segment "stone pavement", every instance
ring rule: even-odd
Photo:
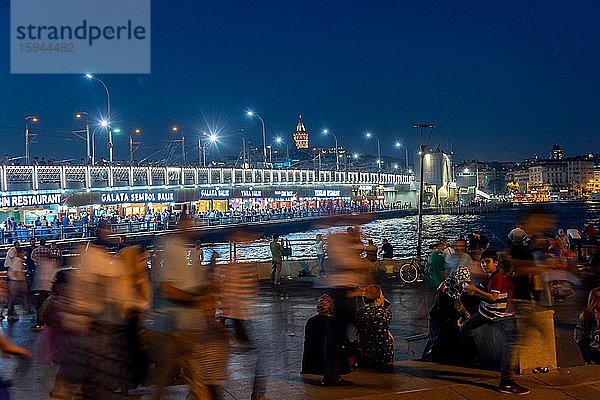
[[[483,399],[510,398],[495,391],[499,376],[499,372],[463,368],[418,361],[408,360],[408,346],[403,338],[426,331],[430,294],[422,285],[403,285],[393,281],[385,281],[381,283],[394,311],[394,321],[391,329],[396,338],[396,361],[390,371],[380,372],[358,369],[345,377],[355,382],[353,387],[322,388],[318,385],[320,376],[299,375],[302,352],[304,322],[315,313],[315,299],[324,291],[314,287],[310,281],[297,279],[285,282],[288,291],[283,296],[264,287],[261,291],[255,307],[256,317],[252,325],[252,331],[258,342],[266,381],[268,399],[302,399]],[[578,349],[570,337],[577,314],[585,301],[586,291],[577,291],[577,296],[558,304],[554,309],[559,369],[546,374],[521,376],[518,381],[531,389],[532,393],[522,398],[541,399],[600,399],[600,366],[583,366]],[[12,399],[25,400],[47,399],[56,368],[30,361],[3,358],[0,362],[0,375],[13,381]],[[249,399],[255,358],[243,353],[234,345],[230,361],[230,378],[224,387],[224,400]],[[35,352],[38,333],[30,331],[31,317],[25,315],[19,322],[8,324],[5,320],[0,323],[1,332],[16,342]],[[187,391],[185,386],[170,387],[168,400],[185,400]]]

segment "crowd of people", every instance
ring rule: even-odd
[[[328,293],[320,297],[317,302],[318,315],[308,320],[306,325],[302,373],[323,375],[321,386],[341,386],[352,385],[351,381],[341,377],[356,367],[383,368],[394,360],[394,338],[389,329],[392,322],[392,312],[380,286],[374,285],[369,257],[378,252],[370,240],[365,247],[356,229],[348,228],[347,234],[330,234],[327,239],[327,248],[330,261],[328,275]],[[431,360],[478,365],[478,356],[472,332],[479,327],[496,320],[503,324],[504,342],[508,344],[502,356],[501,379],[498,388],[501,393],[525,394],[530,391],[515,381],[516,368],[515,361],[516,322],[512,316],[512,301],[507,277],[500,272],[498,253],[488,248],[489,242],[479,233],[470,236],[472,240],[458,239],[452,249],[445,241],[439,241],[433,247],[438,270],[429,277],[429,283],[437,287],[435,300],[429,314],[429,341],[423,357]],[[482,277],[479,286],[473,282],[471,271],[474,263],[466,248],[480,261],[478,274]],[[349,326],[355,326],[356,340],[351,340],[347,333]],[[471,300],[462,304],[461,299],[464,294],[470,296]],[[390,256],[384,247],[383,254]],[[386,240],[384,246],[390,243]]]
[[[25,313],[37,313],[31,329],[40,333],[39,361],[57,365],[58,371],[49,397],[57,399],[85,398],[122,399],[153,386],[153,398],[162,399],[165,388],[178,379],[183,379],[196,399],[219,399],[228,374],[227,368],[231,346],[237,343],[246,354],[253,357],[254,381],[252,399],[266,398],[257,346],[249,323],[253,299],[258,289],[256,272],[234,262],[225,266],[215,263],[218,255],[213,251],[207,259],[192,218],[180,218],[179,231],[157,243],[152,255],[142,246],[123,246],[114,240],[109,221],[99,221],[96,240],[79,248],[80,259],[77,270],[64,269],[61,251],[44,239],[24,246],[17,240],[8,251],[5,263],[8,274],[8,321],[17,321],[16,307],[20,304]],[[533,214],[507,235],[512,248],[502,254],[492,250],[488,239],[480,232],[473,232],[450,243],[443,237],[431,246],[425,279],[436,295],[429,313],[429,338],[423,357],[433,361],[477,367],[480,362],[473,331],[487,324],[499,325],[503,343],[498,391],[510,394],[524,394],[530,391],[515,381],[518,332],[515,318],[518,300],[536,298],[540,289],[534,275],[542,273],[552,255],[551,241],[567,236],[575,258],[579,259],[577,236],[572,229],[549,236],[554,227],[548,215]],[[395,341],[390,329],[393,319],[390,303],[375,278],[372,262],[376,258],[390,259],[394,257],[393,245],[385,238],[379,248],[369,239],[365,245],[358,228],[350,227],[344,232],[317,236],[313,245],[317,258],[319,285],[325,292],[317,300],[317,314],[306,321],[301,373],[322,375],[320,384],[327,387],[353,385],[344,376],[356,368],[386,369],[395,359]],[[599,288],[590,291],[588,305],[581,315],[573,336],[586,363],[600,363],[600,292]],[[272,258],[270,284],[277,291],[282,285],[281,270],[288,246],[276,234],[269,244]],[[587,226],[580,236],[581,245],[597,245],[593,229]],[[25,356],[27,352],[0,339],[0,347]],[[521,268],[520,261],[539,268],[535,274]],[[586,260],[585,251],[581,250],[581,259]]]
[[[148,209],[146,213],[123,216],[115,212],[107,212],[103,214],[90,215],[86,212],[79,214],[73,214],[51,215],[49,219],[46,215],[38,216],[33,220],[28,222],[22,221],[17,222],[13,215],[0,222],[0,244],[8,244],[15,240],[23,242],[32,238],[53,240],[80,237],[93,237],[95,233],[95,228],[100,222],[105,221],[109,222],[116,233],[130,233],[142,231],[156,231],[177,228],[181,213],[165,209],[159,210]],[[344,205],[332,204],[318,207],[299,206],[272,208],[247,208],[237,207],[223,211],[216,209],[204,211],[194,211],[189,215],[197,225],[217,225],[297,218],[308,218],[318,216],[346,214],[387,210],[402,206],[380,205],[369,206],[356,204],[352,205]]]
[[[554,295],[547,286],[555,279],[565,279],[560,273],[574,275],[573,271],[595,265],[599,253],[596,231],[592,224],[585,224],[582,234],[576,228],[555,229],[554,216],[534,210],[506,236],[511,245],[502,252],[497,252],[491,248],[490,240],[479,231],[457,238],[452,245],[444,237],[432,244],[424,276],[427,286],[435,290],[435,298],[429,313],[428,343],[423,354],[423,359],[473,367],[481,364],[474,333],[481,326],[491,324],[500,328],[488,332],[500,332],[502,347],[500,358],[501,375],[498,390],[502,393],[519,395],[529,393],[529,389],[516,382],[515,377],[518,371],[517,354],[522,336],[516,322],[528,308],[517,305],[522,301],[529,305],[532,299],[543,305]],[[369,238],[364,245],[361,238],[350,228],[346,235],[341,234],[329,235],[326,241],[319,235],[314,246],[318,254],[324,247],[329,259],[327,276],[332,278],[327,292],[317,300],[317,315],[308,320],[305,329],[305,339],[302,372],[323,375],[322,386],[349,385],[353,383],[341,377],[356,367],[382,367],[393,361],[394,347],[393,337],[389,331],[392,315],[382,290],[379,286],[374,285],[366,262],[376,261],[382,252]],[[581,315],[573,337],[581,350],[585,363],[600,363],[600,287],[590,292],[588,305]],[[349,326],[353,326],[357,337],[353,341],[346,333]],[[560,242],[561,254],[553,254],[555,242]],[[324,268],[319,261],[319,273],[324,276]],[[556,258],[565,262],[557,264]],[[336,249],[345,249],[343,253]]]
[[[181,219],[178,233],[157,243],[152,255],[142,246],[123,246],[110,235],[110,224],[100,221],[96,239],[78,249],[80,258],[76,269],[63,268],[60,251],[42,239],[37,246],[33,239],[30,247],[22,247],[17,240],[7,253],[5,264],[8,270],[8,321],[19,320],[19,315],[36,314],[35,323],[30,329],[40,333],[37,358],[40,362],[56,364],[58,369],[49,399],[122,399],[146,391],[151,383],[155,399],[162,398],[164,389],[177,379],[184,379],[194,399],[220,399],[221,386],[227,377],[230,337],[235,338],[249,355],[256,349],[248,324],[251,301],[257,288],[256,274],[250,269],[232,264],[227,265],[227,274],[216,263],[216,252],[210,260],[204,260],[204,250],[196,239],[192,219]],[[264,392],[259,378],[255,386],[255,399],[260,399]],[[233,334],[228,334],[228,324],[233,326]],[[18,305],[22,307],[22,313],[15,312]]]

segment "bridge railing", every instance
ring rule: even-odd
[[[412,175],[355,171],[334,171],[299,169],[254,169],[220,168],[138,166],[17,166],[1,165],[0,170],[0,190],[4,192],[47,190],[67,190],[130,187],[170,186],[168,187],[222,184],[296,184],[319,183],[361,184],[406,184],[415,179]]]
[[[235,224],[257,223],[271,221],[278,221],[349,214],[360,212],[378,211],[394,209],[393,205],[384,207],[374,207],[370,209],[347,208],[335,209],[314,209],[292,210],[288,212],[274,213],[261,213],[245,215],[226,215],[218,216],[198,215],[194,216],[195,226],[202,227],[225,226]],[[73,225],[33,226],[20,226],[15,230],[8,230],[0,229],[0,245],[6,245],[11,244],[16,240],[23,243],[33,239],[59,240],[95,237],[96,229],[96,224],[83,224],[78,220]],[[149,220],[132,220],[110,224],[111,233],[123,235],[150,232],[158,232],[178,228],[178,223],[176,219],[165,221]]]

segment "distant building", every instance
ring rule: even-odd
[[[527,192],[529,187],[529,167],[515,169],[506,175],[506,181],[508,189],[513,193],[517,192],[523,194]]]
[[[507,175],[507,184],[513,193],[518,192],[525,195],[529,200],[540,201],[575,198],[594,190],[595,164],[594,154],[564,158],[560,146],[554,145],[551,159],[538,161],[517,167]]]
[[[496,162],[483,162],[475,160],[459,164],[455,168],[455,172],[456,184],[461,188],[475,187],[480,191],[484,192],[491,195],[496,195],[505,193],[507,189],[506,182],[507,169],[502,163]]]
[[[296,149],[300,150],[309,149],[309,134],[306,130],[302,120],[302,116],[300,114],[299,116],[296,130],[293,134],[293,138],[295,143]]]
[[[448,201],[454,201],[454,190],[452,190],[451,185],[454,181],[454,173],[451,155],[438,149],[434,150],[428,150],[423,159],[423,179],[425,187],[425,197],[423,201],[430,205],[437,205],[442,204]],[[419,170],[416,175],[419,176]]]
[[[564,155],[564,151],[563,150],[559,144],[554,144],[550,153],[549,159],[552,160],[562,160]]]

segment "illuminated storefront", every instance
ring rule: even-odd
[[[259,209],[266,209],[269,205],[269,199],[264,197],[269,196],[269,192],[261,189],[249,188],[236,188],[232,193],[232,197],[229,201],[229,208],[235,210],[242,211],[240,210]]]
[[[231,195],[231,189],[214,188],[216,189],[201,189],[199,192],[199,198],[195,202],[195,208],[196,212],[201,213],[212,211],[216,211],[227,212]]]
[[[173,191],[119,191],[75,193],[68,198],[62,211],[66,214],[78,217],[83,214],[95,216],[118,216],[123,218],[133,216],[144,217],[149,210],[153,213],[159,213],[167,210],[171,212],[180,212],[183,208],[188,206],[195,198],[195,192],[187,190],[177,190]]]
[[[42,221],[46,216],[46,221],[50,222],[59,215],[61,205],[65,200],[63,193],[35,193],[31,193],[16,195],[0,195],[0,223],[4,223],[6,219],[12,217],[18,223],[23,222],[27,225],[34,225],[38,216]]]

